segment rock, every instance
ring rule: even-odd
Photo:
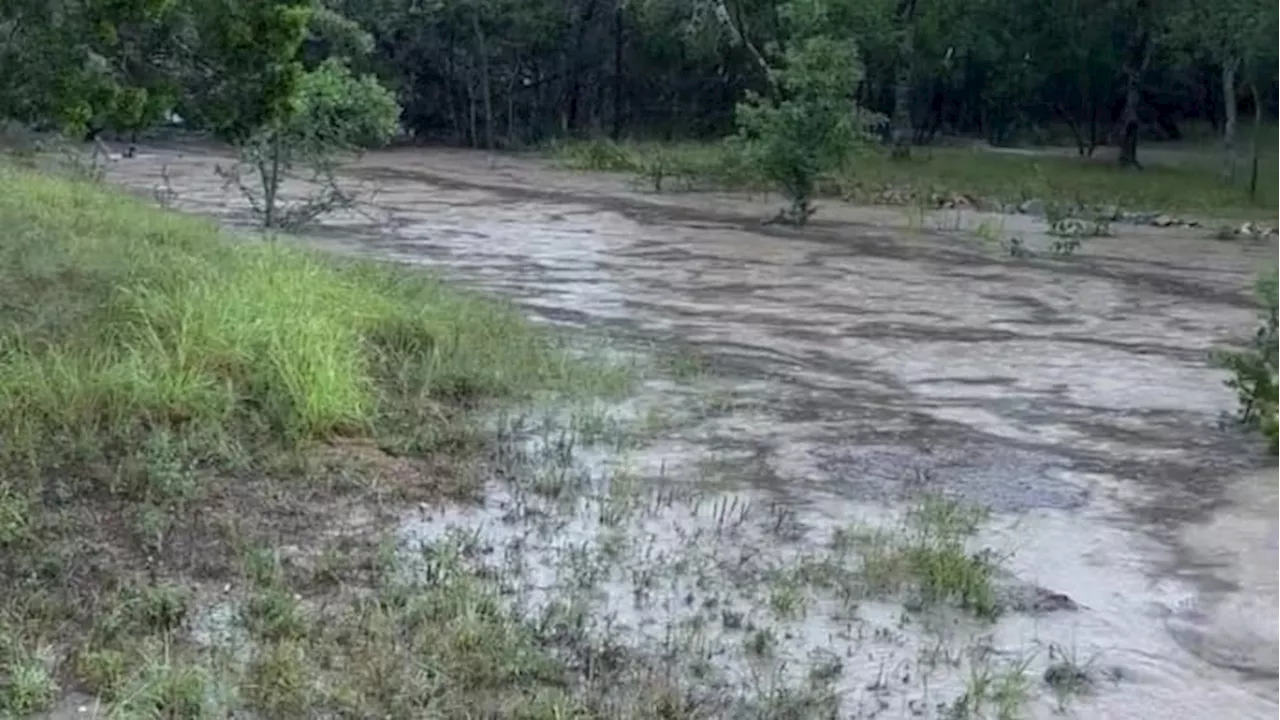
[[[1066,691],[1072,691],[1090,687],[1093,683],[1093,679],[1085,669],[1070,662],[1058,662],[1049,666],[1044,672],[1043,679],[1049,686]]]
[[[1067,595],[1049,590],[1030,583],[1020,581],[1015,578],[1007,578],[997,586],[997,601],[1000,607],[1006,611],[1031,614],[1041,614],[1065,611],[1075,611],[1079,609],[1079,605]]]
[[[1041,588],[1036,588],[1036,596],[1031,608],[1036,612],[1042,612],[1075,611],[1079,609],[1079,605],[1066,594],[1054,592]]]
[[[1095,213],[1095,218],[1100,221],[1118,221],[1123,218],[1123,214],[1117,205],[1105,205],[1099,207]]]
[[[1036,198],[1023,201],[1018,207],[1018,211],[1023,214],[1034,215],[1043,215],[1045,211],[1045,204],[1043,200]]]
[[[1165,214],[1159,214],[1150,221],[1151,224],[1158,227],[1169,227],[1177,223],[1177,219]]]
[[[1005,207],[1002,203],[980,196],[976,196],[971,199],[972,207],[976,210],[986,212],[1005,212]]]

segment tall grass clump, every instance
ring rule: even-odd
[[[0,459],[45,469],[65,464],[70,455],[88,460],[126,452],[143,435],[161,429],[220,439],[292,445],[336,435],[372,434],[408,406],[446,405],[471,398],[528,393],[541,388],[588,387],[620,378],[567,360],[550,338],[530,327],[508,308],[450,289],[426,276],[372,264],[342,262],[284,244],[237,242],[222,236],[211,223],[163,212],[101,187],[10,168],[0,168],[0,223],[6,230],[0,245],[0,423]]]

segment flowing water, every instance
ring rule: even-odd
[[[950,211],[912,218],[908,213],[827,203],[804,231],[760,226],[778,200],[718,194],[656,195],[635,191],[622,179],[557,172],[536,161],[451,151],[396,150],[369,155],[348,171],[351,178],[378,190],[366,212],[334,216],[311,235],[326,248],[427,265],[460,282],[510,297],[538,319],[705,358],[709,368],[685,382],[653,380],[617,415],[639,423],[661,415],[649,442],[621,453],[585,443],[556,483],[593,483],[623,475],[660,490],[625,527],[637,561],[601,576],[598,612],[629,642],[671,648],[671,627],[694,627],[678,649],[718,665],[728,683],[760,682],[760,663],[717,651],[733,633],[748,636],[761,606],[782,607],[778,586],[760,578],[812,560],[844,526],[891,522],[905,497],[923,485],[992,510],[979,539],[1008,557],[1007,568],[1026,598],[995,624],[908,621],[897,607],[870,602],[838,608],[814,599],[801,613],[774,612],[782,661],[834,667],[845,710],[863,717],[930,717],[972,685],[976,653],[949,663],[948,647],[984,648],[984,667],[1026,666],[1034,688],[1027,714],[1109,718],[1272,718],[1277,714],[1277,480],[1274,461],[1259,455],[1254,440],[1220,425],[1235,399],[1205,359],[1210,347],[1251,332],[1255,316],[1247,289],[1256,270],[1276,262],[1274,244],[1226,244],[1182,231],[1117,228],[1117,237],[1090,239],[1072,259],[1008,258],[974,238],[980,223],[1041,252],[1050,244],[1036,220]],[[405,520],[404,538],[427,542],[458,526],[505,552],[499,562],[524,566],[530,603],[546,603],[545,588],[563,580],[539,559],[610,531],[604,506],[582,502],[551,527],[510,522],[529,513],[532,497],[496,481],[483,507],[431,511]],[[244,207],[213,173],[214,153],[156,147],[110,167],[111,179],[148,193],[167,175],[181,208],[243,223]],[[1038,678],[1063,653],[1093,664],[1107,680],[1066,707]],[[548,455],[521,420],[506,418],[502,430],[530,455]],[[1071,597],[1075,610],[1042,605],[1059,593]]]

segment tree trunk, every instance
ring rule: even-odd
[[[481,91],[485,117],[485,126],[484,145],[487,150],[493,150],[494,124],[490,68],[486,39],[480,21],[478,13],[472,13],[472,23],[480,61],[481,83]]]
[[[1225,116],[1222,133],[1224,157],[1223,176],[1225,181],[1229,184],[1235,182],[1237,166],[1236,137],[1238,118],[1238,108],[1236,92],[1236,76],[1240,62],[1235,58],[1230,58],[1223,64],[1222,71],[1223,97]]]
[[[1098,116],[1099,112],[1099,103],[1095,94],[1091,88],[1090,94],[1089,141],[1086,156],[1091,159],[1100,141]]]
[[[473,83],[468,82],[467,88],[469,115],[469,143],[472,148],[476,147],[479,142],[478,134],[477,103],[474,90]]]
[[[623,88],[624,84],[623,69],[624,45],[624,12],[622,0],[616,0],[614,19],[613,37],[614,41],[612,107],[612,121],[611,136],[613,140],[618,141],[622,133],[623,121]]]
[[[725,0],[719,0],[714,8],[714,12],[724,28],[729,32],[733,43],[744,46],[748,51],[764,75],[772,91],[777,92],[776,81],[766,58],[751,40],[744,22],[741,16],[735,21],[726,4]]]
[[[1125,63],[1125,83],[1124,106],[1121,123],[1123,129],[1119,159],[1119,164],[1123,167],[1141,168],[1137,155],[1138,136],[1140,127],[1139,108],[1141,101],[1141,85],[1152,55],[1153,38],[1148,26],[1149,3],[1140,1],[1138,10],[1139,14],[1137,21],[1138,25],[1130,42]]]
[[[507,122],[506,137],[506,144],[507,148],[515,147],[515,93],[516,87],[520,74],[520,64],[516,63],[508,83],[507,92],[507,105],[506,118]]]
[[[583,54],[586,49],[587,34],[599,0],[587,0],[578,19],[573,46],[570,50],[571,56],[568,66],[568,94],[565,106],[563,125],[565,134],[572,133],[579,125],[578,119],[582,88]]]
[[[909,158],[912,133],[910,106],[910,98],[914,49],[914,43],[912,23],[914,16],[916,0],[901,0],[898,11],[898,29],[901,33],[895,78],[891,122],[892,158],[903,159]]]
[[[1252,157],[1249,188],[1250,201],[1255,201],[1257,195],[1259,167],[1261,148],[1260,139],[1262,131],[1262,100],[1257,83],[1250,80],[1250,91],[1254,102],[1252,152]]]

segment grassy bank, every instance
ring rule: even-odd
[[[1210,149],[1198,153],[1179,145],[1175,156],[1155,145],[1147,149],[1154,156],[1142,171],[1123,170],[1106,158],[1083,159],[1064,153],[1034,155],[961,148],[917,148],[911,160],[897,163],[877,149],[869,149],[851,160],[846,168],[823,179],[822,193],[858,202],[892,204],[937,204],[959,195],[985,203],[1018,203],[1030,199],[1087,206],[1114,206],[1122,210],[1192,215],[1213,218],[1247,218],[1275,222],[1278,188],[1274,137],[1264,152],[1256,201],[1250,201],[1247,190],[1247,162],[1243,162],[1240,181],[1227,186],[1218,175],[1219,159]],[[663,190],[718,188],[758,191],[768,189],[720,143],[620,143],[593,141],[560,145],[550,151],[563,164],[574,169],[635,173],[642,187]]]
[[[301,657],[298,605],[301,589],[378,573],[370,538],[312,564],[332,566],[302,575],[280,563],[280,546],[321,548],[365,511],[475,493],[478,438],[470,411],[492,398],[523,398],[542,391],[605,393],[625,388],[627,373],[569,359],[556,342],[501,305],[454,290],[422,275],[371,264],[343,263],[281,244],[232,241],[210,223],[161,211],[102,187],[0,166],[0,382],[0,578],[0,718],[43,709],[64,691],[79,690],[102,697],[115,717],[211,717],[230,707],[255,707],[267,717],[287,717]],[[188,642],[184,623],[197,598],[224,588],[250,592],[254,628],[273,641],[248,667],[220,676],[223,660]],[[420,632],[447,643],[434,629],[439,613],[486,612],[485,598],[458,581],[412,618]],[[394,632],[373,606],[351,610],[377,631]],[[485,631],[510,633],[503,643],[519,644],[519,631],[498,623]],[[480,672],[470,683],[499,681]],[[236,695],[215,702],[215,690]],[[350,673],[348,691],[363,676]]]

